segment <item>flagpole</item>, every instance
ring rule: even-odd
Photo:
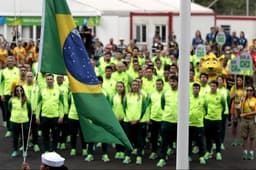
[[[44,37],[45,21],[45,11],[46,3],[45,1],[47,0],[42,0],[42,11],[41,24],[41,28],[40,41],[39,56],[38,63],[38,67],[36,75],[37,78],[39,71],[40,73],[42,60],[43,46]]]
[[[179,78],[178,89],[179,93],[178,102],[178,117],[177,138],[177,142],[176,165],[176,169],[189,169],[189,164],[188,155],[189,157],[188,148],[188,138],[189,134],[188,130],[189,108],[189,67],[190,45],[190,41],[191,43],[190,37],[191,25],[190,21],[191,17],[190,18],[191,12],[191,4],[190,0],[180,0],[180,20],[181,26],[180,24],[181,32],[180,36],[181,38],[180,44],[179,67]]]

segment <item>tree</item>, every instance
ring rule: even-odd
[[[246,15],[246,0],[218,0],[211,8],[219,15]],[[254,0],[249,0],[249,15],[252,16],[256,15],[256,10],[255,12],[256,6],[256,1]],[[192,2],[194,2],[203,6],[207,6],[206,7],[214,1],[210,0],[195,0]]]

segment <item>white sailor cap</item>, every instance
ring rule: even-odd
[[[66,160],[57,153],[55,152],[48,152],[43,154],[42,153],[41,159],[42,163],[48,166],[53,167],[60,167],[64,165],[64,161]]]

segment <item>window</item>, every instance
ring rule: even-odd
[[[136,37],[136,41],[139,42],[147,42],[147,26],[144,24],[140,25],[136,25],[136,29],[135,32],[136,36],[134,37]]]
[[[41,26],[36,26],[36,41],[39,42],[40,41],[41,31]]]
[[[164,24],[160,25],[155,25],[155,32],[156,30],[159,34],[161,42],[165,43],[167,39],[167,35],[165,34],[167,34],[166,29],[166,25]]]
[[[162,28],[161,31],[161,36],[162,42],[166,42],[166,25],[162,25],[161,28]]]

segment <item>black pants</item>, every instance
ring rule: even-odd
[[[152,120],[150,120],[151,124],[149,128],[151,135],[150,141],[151,141],[152,148],[152,152],[157,152],[158,147],[157,145],[160,132],[161,126],[161,122],[156,121]]]
[[[45,151],[52,151],[57,149],[57,143],[59,132],[58,122],[58,118],[53,118],[41,117],[41,126],[43,137],[43,142]],[[50,134],[52,137],[52,144],[50,147]],[[51,135],[50,133],[51,130]]]
[[[102,147],[101,145],[102,149],[102,155],[105,154],[109,153],[108,152],[108,144],[106,143],[102,143]],[[88,143],[88,154],[92,154],[93,156],[94,152],[93,148],[95,143]]]
[[[32,143],[35,144],[33,145],[38,144],[38,126],[36,122],[35,114],[32,115],[32,121],[31,119],[32,123],[31,125],[32,139]]]
[[[6,95],[4,96],[5,100],[3,103],[3,121],[6,121],[7,123],[7,130],[10,131],[12,130],[10,122],[10,112],[8,108],[8,103],[11,97],[10,95]]]
[[[137,148],[137,156],[142,156],[142,154],[145,144],[145,140],[147,128],[146,123],[138,123],[133,125],[129,122],[124,122],[124,130],[129,139],[132,143],[135,148]],[[131,155],[131,150],[126,149],[125,152],[126,155],[129,156]]]
[[[68,122],[69,118],[68,120],[68,116],[69,115],[65,114],[63,119],[63,123],[59,125],[60,131],[59,138],[58,142],[61,143],[66,143],[67,136],[69,135]]]
[[[123,145],[117,144],[116,143],[116,147],[114,148],[116,148],[116,152],[124,152],[125,149]],[[120,122],[121,127],[124,129],[123,124],[123,122]]]
[[[220,147],[221,143],[221,127],[222,121],[220,120],[211,120],[205,119],[204,123],[205,127],[206,146],[207,151],[210,152],[211,152],[211,150],[213,142],[216,143],[216,152],[220,152],[221,151]]]
[[[230,115],[226,114],[228,115],[224,114],[222,116],[221,131],[221,143],[224,143],[226,131],[226,122],[229,116]]]
[[[205,152],[204,135],[204,128],[202,127],[196,127],[190,126],[189,129],[189,156],[193,155],[192,154],[192,141],[194,141],[199,148],[199,156],[201,157],[203,156]]]
[[[21,142],[25,142],[22,144],[24,144],[24,148],[22,149],[26,149],[28,136],[29,123],[28,122],[26,123],[17,123],[11,122],[11,126],[13,134],[13,150],[17,151],[18,149],[19,136],[20,137],[22,137],[22,129],[23,131],[23,141]]]
[[[82,149],[86,149],[86,143],[83,136],[81,128],[79,121],[80,120],[68,119],[69,125],[69,130],[71,137],[71,148],[74,149],[76,148],[77,138],[77,134],[79,130],[79,136],[81,141],[82,147]]]
[[[166,159],[166,154],[168,147],[169,146],[174,142],[176,142],[177,136],[177,123],[173,123],[167,122],[163,121],[165,122],[162,122],[161,127],[162,147],[161,145],[160,158],[162,159]]]

